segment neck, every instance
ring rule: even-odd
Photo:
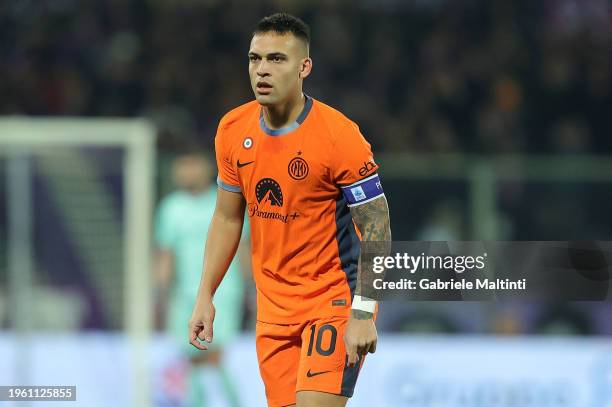
[[[263,106],[264,118],[267,126],[272,129],[278,129],[284,127],[297,120],[305,105],[305,97],[301,91],[299,95],[282,104],[270,106]]]

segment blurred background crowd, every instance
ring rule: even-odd
[[[54,1],[20,0],[0,4],[0,114],[116,116],[147,115],[162,127],[161,145],[169,148],[188,139],[210,147],[218,119],[229,109],[253,97],[248,83],[246,51],[254,24],[262,16],[281,9],[297,14],[312,25],[314,70],[305,87],[307,93],[340,109],[358,123],[377,151],[402,150],[435,152],[534,153],[609,152],[612,142],[607,132],[608,112],[612,102],[612,20],[609,0],[490,1],[486,0],[286,1],[251,1],[192,0],[176,2],[160,0]]]
[[[373,0],[345,1],[99,0],[13,0],[0,3],[0,115],[127,117],[143,116],[151,119],[158,128],[157,200],[181,185],[172,179],[172,163],[185,146],[210,152],[219,118],[228,110],[253,98],[247,75],[247,51],[253,27],[262,16],[281,10],[295,13],[312,26],[313,73],[304,84],[306,93],[341,110],[359,124],[376,153],[476,153],[495,161],[496,154],[605,155],[612,151],[609,118],[612,101],[612,6],[610,0]],[[612,219],[609,214],[610,187],[577,180],[561,183],[500,182],[495,193],[499,239],[611,239]],[[456,305],[442,303],[410,306],[388,304],[389,312],[381,314],[380,329],[411,332],[522,333],[612,333],[607,304],[572,304]],[[395,240],[447,240],[480,238],[468,224],[474,215],[473,185],[463,179],[435,179],[435,168],[428,177],[407,180],[396,173],[385,180]],[[67,208],[37,208],[36,225],[40,284],[62,289],[40,304],[47,311],[55,300],[58,315],[73,315],[75,321],[66,325],[78,328],[114,328],[121,324],[120,306],[113,314],[105,309],[109,296],[88,282],[86,263],[69,243],[72,238],[57,220]],[[120,174],[114,173],[102,180],[110,185],[115,203],[121,200]],[[252,326],[254,313],[251,288],[247,287],[244,326]],[[108,156],[97,154],[89,164],[109,168]],[[78,296],[67,295],[65,288],[77,285]],[[40,202],[46,202],[45,187],[38,185]],[[8,325],[7,311],[0,323]],[[69,254],[58,260],[57,252]]]

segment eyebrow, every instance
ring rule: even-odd
[[[274,52],[266,55],[266,58],[283,57],[287,58],[287,54],[280,52]],[[250,52],[249,51],[248,56],[252,56],[261,57],[261,55],[260,55],[255,52]]]

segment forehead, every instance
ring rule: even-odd
[[[278,52],[287,54],[299,52],[300,46],[300,40],[290,33],[281,34],[273,32],[263,33],[254,35],[251,41],[249,53],[250,52],[256,53],[260,55],[264,55]]]

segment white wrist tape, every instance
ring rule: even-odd
[[[374,313],[377,305],[377,301],[364,297],[358,295],[354,295],[352,304],[351,308],[357,310],[366,311],[364,312]]]

